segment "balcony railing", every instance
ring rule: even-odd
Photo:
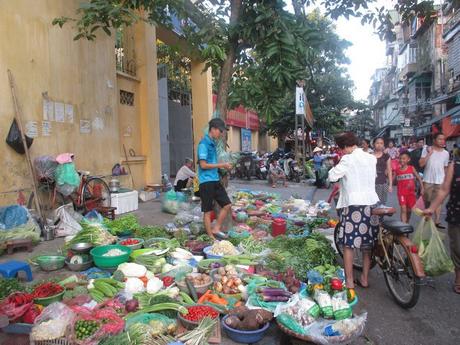
[[[115,48],[116,70],[128,74],[132,76],[136,76],[136,63],[134,59],[135,58],[129,59],[128,59],[124,51],[124,48],[120,47],[121,48]]]
[[[444,35],[448,34],[460,21],[460,11],[456,11],[452,16],[447,22],[444,27]]]

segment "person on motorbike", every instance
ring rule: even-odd
[[[277,159],[273,159],[271,163],[270,162],[269,175],[269,179],[272,183],[272,187],[275,188],[278,181],[281,180],[285,188],[287,186],[286,181],[286,175],[284,171],[280,166]]]
[[[338,135],[335,140],[339,148],[343,150],[344,155],[336,166],[329,171],[329,178],[331,182],[340,181],[340,194],[337,207],[341,209],[340,215],[341,237],[344,248],[343,254],[347,288],[353,289],[355,283],[363,287],[368,287],[368,275],[371,263],[371,252],[378,229],[379,218],[371,215],[371,206],[376,204],[379,200],[375,188],[376,164],[376,157],[358,148],[359,140],[353,132],[345,132]],[[353,281],[353,262],[355,249],[361,250],[363,254],[363,270],[360,279]]]

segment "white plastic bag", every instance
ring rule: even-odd
[[[59,302],[55,302],[44,308],[41,314],[36,318],[29,338],[36,341],[57,339],[65,336],[68,328],[72,324],[76,314],[66,305]]]
[[[56,210],[57,217],[59,218],[59,222],[56,229],[56,237],[62,237],[74,235],[83,229],[79,223],[80,219],[75,219],[79,214],[73,211],[71,203],[70,205],[64,205],[60,207]]]

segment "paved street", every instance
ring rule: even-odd
[[[356,308],[356,312],[368,311],[368,321],[366,329],[362,337],[352,344],[357,345],[426,345],[430,344],[443,345],[458,344],[460,337],[460,297],[452,292],[453,274],[449,274],[435,279],[430,286],[423,286],[418,304],[412,310],[403,310],[394,303],[386,287],[382,273],[378,267],[371,272],[370,281],[371,287],[367,289],[356,288],[360,301]],[[306,183],[289,183],[287,188],[280,187],[276,189],[261,181],[231,181],[229,189],[236,189],[247,188],[257,190],[274,191],[280,193],[282,198],[287,198],[292,195],[315,201],[327,199],[330,190],[318,190]],[[138,216],[142,224],[164,224],[172,220],[173,216],[162,213],[160,201],[157,200],[139,204],[139,210],[135,212]],[[280,338],[282,333],[273,324],[268,334],[258,345],[286,344],[285,340]],[[54,251],[62,245],[62,239],[57,239],[49,242],[43,242],[35,248],[33,255]],[[23,260],[30,256],[28,252],[18,252],[11,257],[3,256],[0,262],[11,258]],[[14,336],[14,345],[28,344],[26,337]],[[0,345],[13,345],[10,338],[6,340],[0,332]],[[34,278],[39,279],[45,275],[38,268],[34,268]],[[390,198],[391,205],[397,205],[396,196],[393,192]],[[222,344],[227,345],[237,344],[225,338]],[[65,270],[55,271],[56,275],[69,273]],[[417,221],[414,216],[412,222],[414,226]]]

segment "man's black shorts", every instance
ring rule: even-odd
[[[220,207],[223,207],[231,203],[231,202],[224,188],[220,182],[214,181],[216,182],[207,182],[200,184],[200,188],[201,208],[202,212],[211,212],[214,208],[214,200],[218,203]]]

